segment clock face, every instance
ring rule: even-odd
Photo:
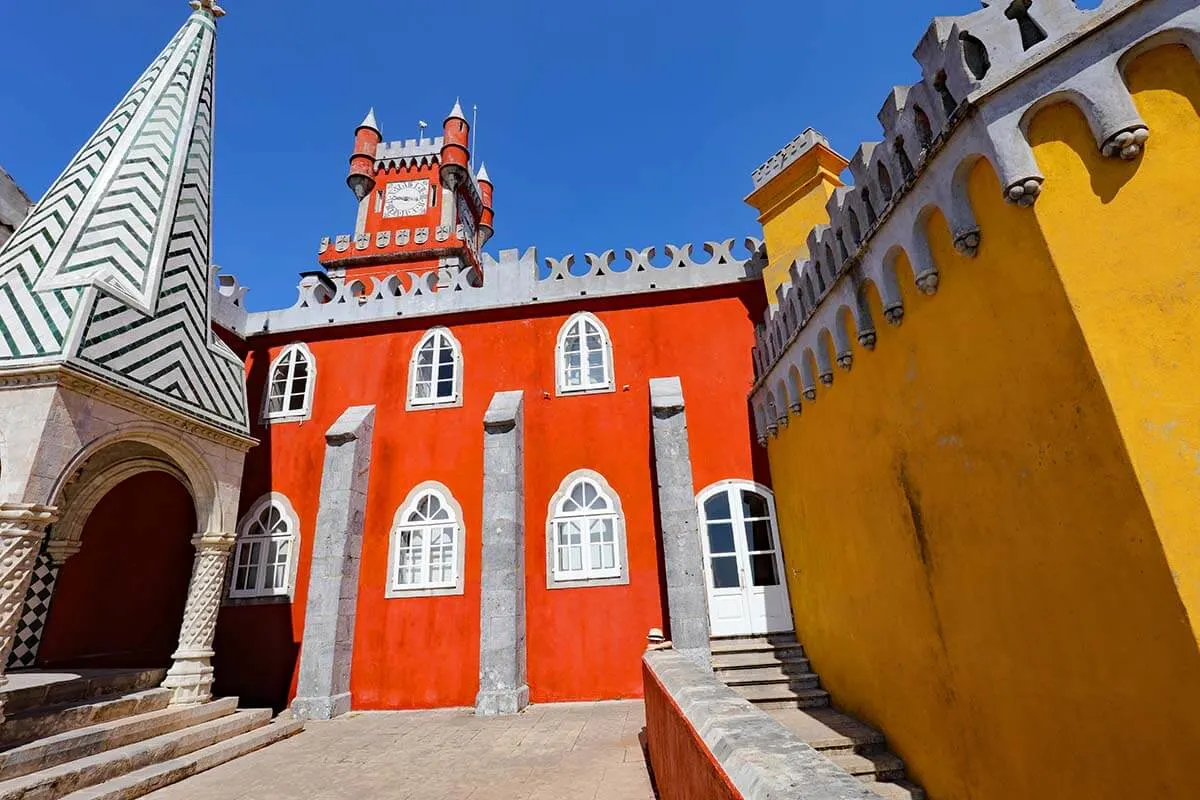
[[[430,182],[426,180],[394,182],[387,185],[383,210],[383,218],[389,218],[419,216],[425,214],[429,206]]]

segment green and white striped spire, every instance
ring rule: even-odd
[[[240,360],[212,334],[209,314],[213,91],[216,21],[225,12],[211,0],[192,0],[194,12],[0,250],[0,372],[61,362],[238,433],[247,431],[245,392]]]

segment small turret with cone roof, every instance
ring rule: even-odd
[[[350,160],[350,170],[347,179],[348,185],[360,201],[374,190],[376,184],[375,175],[375,165],[377,152],[382,140],[382,134],[375,116],[375,111],[373,107],[355,131],[355,148]]]
[[[470,162],[469,139],[470,126],[464,114],[460,103],[457,99],[443,126],[444,143],[440,155],[440,178],[443,185],[452,190],[470,178],[469,166]]]
[[[476,178],[481,196],[482,210],[479,221],[480,243],[480,248],[494,235],[494,222],[493,195],[494,187],[486,168],[486,164],[482,164]]]

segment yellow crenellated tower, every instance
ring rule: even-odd
[[[877,725],[931,797],[982,800],[1200,797],[1193,766],[1200,758],[1200,350],[1200,186],[1191,173],[1200,156],[1200,22],[1193,7],[1165,0],[1109,0],[1087,11],[1066,0],[989,5],[969,15],[936,19],[915,51],[923,80],[891,91],[880,114],[884,140],[863,145],[849,162],[855,185],[833,189],[816,227],[771,231],[776,219],[763,212],[766,235],[803,253],[794,265],[773,248],[768,289],[776,299],[760,334],[751,404],[771,463],[796,631],[836,705]]]

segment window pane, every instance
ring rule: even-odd
[[[418,353],[417,360],[418,367],[428,365],[432,365],[434,358],[434,347],[432,342],[428,342],[423,345]]]
[[[439,365],[438,370],[438,380],[452,380],[454,376],[454,367],[453,363],[444,363]]]
[[[751,562],[752,582],[753,586],[769,586],[778,585],[779,581],[776,571],[774,555],[770,553],[751,555]]]
[[[298,358],[293,373],[293,380],[297,381],[306,382],[308,375],[308,363],[306,359]]]
[[[452,380],[440,380],[437,385],[437,397],[440,399],[446,399],[454,397],[454,381]]]
[[[713,554],[735,553],[733,527],[731,523],[722,522],[707,524],[710,548],[709,552]]]
[[[586,346],[589,351],[599,351],[602,347],[601,342],[601,338],[598,332],[590,332],[586,339]],[[591,330],[593,331],[596,329],[592,328]]]
[[[590,565],[591,569],[601,569],[603,566],[603,561],[602,548],[601,544],[593,542],[590,548]]]
[[[581,339],[577,333],[572,333],[565,338],[564,345],[564,351],[568,354],[576,354],[576,360],[578,357],[578,353],[580,349]]]
[[[704,504],[704,511],[706,519],[713,521],[731,519],[728,493],[724,491],[709,498]]]
[[[770,551],[774,549],[773,537],[769,520],[755,520],[746,523],[747,548],[751,551]]]
[[[765,498],[757,493],[744,490],[741,492],[743,511],[743,516],[747,518],[758,517],[769,517],[769,509]]]
[[[568,370],[572,369],[577,370],[581,367],[582,363],[581,357],[579,353],[568,353],[565,358],[566,366]]]
[[[605,368],[602,366],[594,366],[589,368],[589,383],[592,385],[602,385],[607,383],[608,381]]]
[[[564,384],[571,387],[576,387],[582,385],[582,380],[581,371],[577,368],[570,368],[566,370]]]
[[[712,567],[714,588],[738,588],[740,583],[736,556],[723,556],[710,559]]]
[[[593,350],[588,353],[588,362],[589,366],[602,366],[604,362],[604,356],[602,350]]]

